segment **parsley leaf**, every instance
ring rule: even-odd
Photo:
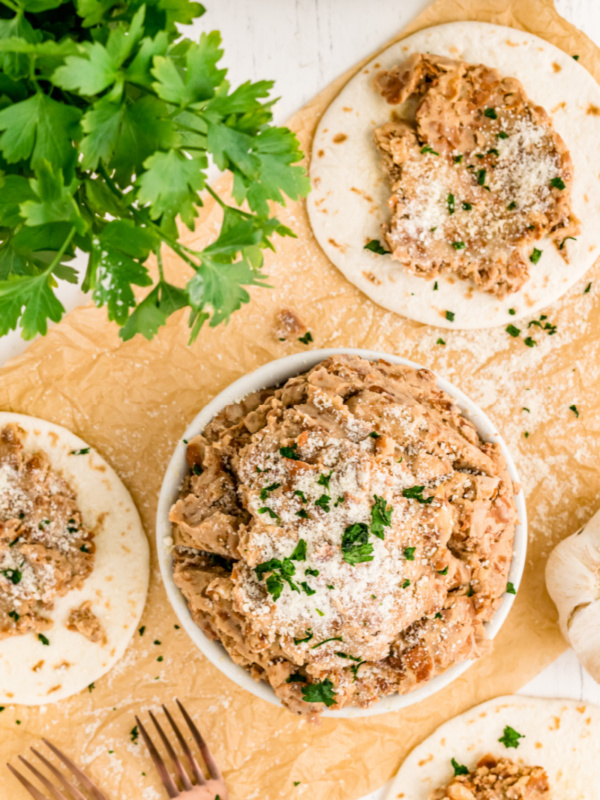
[[[454,776],[464,775],[468,775],[469,771],[467,767],[458,763],[453,757],[451,763],[454,770]]]
[[[505,726],[503,734],[498,740],[501,743],[507,748],[518,748],[520,743],[520,739],[525,737],[525,735],[519,733],[514,729],[510,726]]]
[[[392,251],[386,250],[379,240],[373,240],[369,241],[364,247],[364,249],[380,255],[388,254]]]
[[[304,701],[310,703],[322,702],[328,707],[335,705],[336,699],[334,685],[329,679],[325,679],[323,682],[312,684],[302,687],[302,696]]]
[[[343,556],[343,560],[352,565],[360,563],[373,561],[373,545],[368,542],[369,534],[368,526],[364,523],[355,523],[346,527],[343,535],[341,545]]]
[[[374,495],[375,502],[371,509],[371,523],[370,527],[371,533],[381,539],[384,539],[384,527],[390,527],[393,508],[389,506],[384,498]]]
[[[409,499],[413,499],[417,500],[420,504],[429,504],[433,502],[434,496],[431,496],[427,498],[423,498],[423,492],[425,487],[417,485],[412,487],[404,489],[402,493],[403,497]]]

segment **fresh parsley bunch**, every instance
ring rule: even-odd
[[[203,33],[198,42],[180,36],[175,23],[189,23],[204,13],[204,7],[189,0],[69,0],[0,0],[0,336],[20,325],[25,339],[47,332],[48,320],[58,321],[65,312],[54,291],[59,281],[77,282],[77,272],[67,264],[78,248],[89,255],[83,287],[120,327],[125,341],[139,333],[150,339],[173,312],[188,306],[192,341],[206,320],[215,327],[250,298],[244,286],[265,284],[263,249],[273,249],[272,237],[294,235],[269,212],[269,200],[284,204],[284,194],[295,200],[310,190],[304,169],[296,164],[303,156],[293,132],[272,125],[271,81],[247,82],[232,90],[219,63],[223,54],[219,32]],[[223,222],[217,239],[200,252],[178,242],[177,216],[192,230],[203,191],[209,193],[223,208]],[[184,288],[167,282],[162,268],[161,247],[167,245],[194,270]],[[209,159],[233,174],[233,205],[225,203],[206,182]],[[157,255],[159,278],[154,285],[144,264],[150,253]],[[142,301],[137,303],[132,287],[150,287]]]

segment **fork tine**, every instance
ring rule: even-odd
[[[24,787],[32,796],[36,800],[48,800],[48,798],[41,792],[24,776],[20,772],[14,768],[10,764],[6,764],[8,768]]]
[[[85,800],[85,798],[77,787],[70,781],[51,763],[39,752],[34,748],[32,746],[31,750],[34,754],[47,768],[61,783],[63,787],[68,793],[69,798],[73,798],[76,800]]]
[[[48,740],[44,738],[42,740],[63,763],[70,769],[73,774],[87,790],[95,800],[107,800],[106,796],[101,792],[93,781],[67,756]]]
[[[218,766],[213,757],[203,737],[181,702],[176,698],[176,702],[201,752],[208,769],[210,777],[214,780],[223,780],[223,777]]]
[[[32,764],[26,760],[23,756],[19,756],[20,761],[29,769],[42,784],[52,795],[57,800],[68,800],[62,792],[53,784]]]
[[[163,760],[143,725],[136,715],[135,719],[143,739],[149,751],[154,764],[158,772],[164,786],[170,798],[174,798],[178,797],[180,793],[176,786],[165,765]]]
[[[181,762],[159,723],[154,715],[150,710],[149,715],[172,761],[179,777],[185,790],[191,790],[193,787],[185,770]]]
[[[195,777],[199,785],[203,785],[207,783],[201,768],[175,722],[167,708],[163,705],[162,707],[177,738],[189,761]]]

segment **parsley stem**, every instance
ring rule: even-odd
[[[166,282],[165,281],[162,258],[161,246],[159,245],[154,252],[156,257],[160,281],[162,283]]]
[[[1,3],[9,8],[19,15],[22,16],[23,12],[23,9],[21,9],[15,4],[10,1],[12,0],[0,0]]]
[[[75,226],[72,226],[68,234],[56,255],[53,260],[49,266],[45,271],[46,274],[51,274],[60,262],[71,242],[76,232]]]

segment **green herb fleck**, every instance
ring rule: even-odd
[[[446,343],[442,338],[438,338],[436,344],[441,345],[445,345]]]
[[[386,249],[379,240],[373,239],[368,242],[363,248],[374,253],[382,255],[388,254],[392,251]]]
[[[425,498],[423,496],[423,492],[425,487],[421,485],[417,485],[412,487],[404,489],[402,493],[403,497],[416,500],[422,504],[429,504],[433,502],[434,497],[432,496]]]
[[[322,641],[312,646],[311,649],[315,649],[325,644],[326,643],[334,641],[338,641],[343,642],[343,638],[342,636],[338,636],[336,637],[332,637]]]
[[[313,638],[313,634],[312,629],[308,628],[305,632],[305,634],[304,638],[294,638],[294,643],[296,646],[303,643],[309,642]]]
[[[455,211],[455,198],[454,194],[450,193],[447,198],[448,211],[450,215],[453,215]]]
[[[551,187],[556,189],[563,190],[567,187],[566,186],[563,180],[559,177],[554,177],[550,182]]]
[[[536,248],[534,248],[532,253],[530,254],[529,259],[532,263],[537,264],[541,258],[542,254],[543,251]]]
[[[524,344],[529,347],[532,347],[537,346],[537,342],[531,337],[528,337],[524,340]]]
[[[486,175],[486,169],[482,169],[478,171],[477,175],[477,179],[478,185],[483,186],[485,185]]]
[[[504,131],[501,131],[496,134],[497,138],[504,139],[508,138],[508,134]]]
[[[468,211],[472,210],[472,204],[468,202],[463,202],[462,205],[462,209],[466,211]]]
[[[484,112],[484,116],[488,118],[496,120],[498,116],[496,110],[493,108],[486,108]]]
[[[70,451],[69,455],[85,455],[90,453],[90,447],[84,447],[86,448],[77,449]]]
[[[511,336],[515,338],[519,336],[521,332],[521,330],[515,326],[511,324],[509,324],[506,329],[506,330]]]
[[[311,332],[307,331],[303,336],[297,338],[303,344],[307,345],[312,342],[313,342],[313,337]]]
[[[503,744],[507,748],[518,748],[520,743],[520,739],[525,738],[525,735],[519,733],[514,729],[510,726],[505,726],[503,736],[498,739],[499,742]]]
[[[135,744],[137,744],[138,739],[139,735],[138,726],[136,725],[131,729],[130,734],[131,741]]]
[[[324,703],[328,708],[336,703],[336,697],[333,683],[328,678],[322,682],[308,685],[302,687],[302,695],[305,702],[310,703],[315,703],[319,702]]]
[[[271,484],[268,486],[262,488],[260,492],[260,499],[264,501],[268,498],[268,494],[281,486],[281,484],[276,482]]]
[[[416,547],[412,546],[414,547],[405,547],[404,550],[404,556],[405,560],[410,561],[414,561],[415,559],[415,555]]]
[[[279,451],[280,455],[286,458],[293,460],[299,460],[299,456],[297,452],[298,444],[294,443],[290,446],[285,446],[280,448]]]
[[[48,646],[50,643],[49,639],[43,634],[39,632],[37,637],[38,639],[43,645]]]
[[[343,554],[343,560],[352,565],[365,562],[369,562],[373,560],[373,546],[368,542],[369,534],[368,526],[364,523],[355,523],[346,527],[342,538],[341,547]]]
[[[580,413],[576,405],[574,404],[569,406],[569,409],[574,413],[576,418],[578,418],[580,417]]]
[[[384,527],[390,527],[393,508],[389,506],[384,498],[374,495],[375,502],[371,509],[371,522],[370,529],[371,533],[381,539],[384,539]]]
[[[453,757],[451,763],[454,770],[454,776],[464,775],[468,775],[469,771],[467,767],[458,763]]]
[[[461,250],[466,248],[465,242],[461,241],[456,241],[451,243],[451,246],[456,250]]]
[[[506,592],[510,594],[516,595],[516,590],[514,585],[512,582],[508,582],[506,588]]]
[[[429,144],[425,144],[420,150],[421,154],[427,154],[427,153],[438,156],[439,154],[437,151],[433,150]]]
[[[315,502],[316,506],[321,508],[324,512],[329,513],[330,511],[330,504],[331,500],[330,496],[326,494],[322,494]]]
[[[445,318],[449,321],[453,322],[455,319],[455,313],[451,311],[447,310],[445,312]]]

